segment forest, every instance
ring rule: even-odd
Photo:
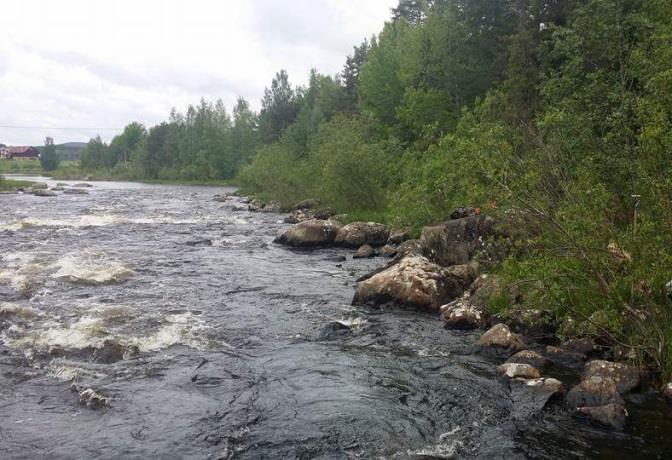
[[[454,207],[473,206],[503,220],[512,215],[518,217],[516,246],[496,269],[501,277],[522,292],[528,307],[551,309],[564,321],[563,335],[600,337],[621,346],[624,358],[660,370],[668,379],[672,374],[672,2],[668,0],[401,0],[381,32],[354,47],[339,75],[325,75],[313,70],[306,86],[292,86],[286,71],[279,71],[265,92],[258,114],[241,98],[229,113],[222,103],[203,100],[183,113],[173,111],[167,121],[149,129],[132,122],[108,144],[93,138],[80,156],[83,171],[110,171],[115,177],[138,180],[233,180],[246,193],[264,200],[277,200],[286,208],[309,197],[354,219],[376,220],[417,231],[423,225],[447,219]],[[505,298],[492,300],[492,309],[505,311],[509,306]]]

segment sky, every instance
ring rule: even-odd
[[[57,142],[86,141],[98,134],[107,141],[133,120],[151,126],[167,119],[172,107],[182,111],[190,104],[196,104],[202,97],[213,101],[220,97],[230,109],[238,96],[245,97],[256,110],[264,90],[278,70],[286,69],[293,84],[306,84],[311,67],[327,74],[337,74],[355,45],[381,30],[397,0],[13,0],[3,0],[0,4],[0,142],[10,145],[41,145],[47,135]]]

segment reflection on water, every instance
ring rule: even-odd
[[[654,399],[632,409],[637,425],[621,437],[586,426],[558,407],[524,422],[512,419],[508,385],[495,379],[493,363],[471,353],[477,333],[455,334],[444,330],[436,316],[417,313],[370,311],[349,306],[356,278],[382,262],[375,260],[332,262],[340,250],[290,251],[271,242],[284,225],[279,215],[233,212],[239,201],[223,203],[212,200],[223,188],[164,186],[97,182],[88,195],[61,195],[52,199],[19,194],[0,196],[0,388],[3,422],[0,432],[0,458],[64,457],[329,458],[443,458],[464,457],[497,458],[654,457],[664,455],[671,442],[660,435],[670,428],[669,418]]]

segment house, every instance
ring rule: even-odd
[[[5,144],[0,144],[0,159],[5,159],[9,157],[8,150],[8,149]]]
[[[36,148],[28,146],[9,146],[11,147],[6,147],[4,152],[0,152],[3,158],[9,159],[24,160],[35,160],[39,159],[39,152]]]

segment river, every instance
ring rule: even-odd
[[[632,411],[634,422],[624,435],[589,426],[556,406],[526,420],[516,420],[507,384],[496,379],[494,362],[471,352],[479,333],[456,333],[445,330],[436,315],[399,311],[380,311],[351,307],[356,278],[383,263],[381,259],[353,261],[349,250],[294,251],[273,244],[274,237],[285,227],[281,215],[232,210],[241,201],[216,202],[212,196],[234,189],[96,182],[88,195],[61,195],[51,198],[28,195],[0,195],[0,458],[272,458],[664,458],[672,446],[670,417],[653,396],[639,396],[641,402]]]

